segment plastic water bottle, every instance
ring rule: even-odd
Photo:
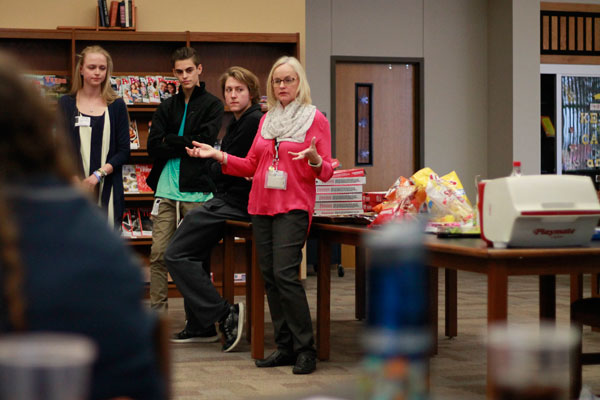
[[[519,161],[513,161],[513,167],[510,176],[521,176],[521,162]]]
[[[397,223],[390,223],[368,237],[368,246],[370,250],[371,264],[368,269],[367,288],[367,327],[364,338],[365,356],[359,391],[363,399],[391,400],[400,398],[410,400],[428,399],[429,364],[428,363],[432,340],[428,296],[428,272],[424,264],[423,225],[415,221],[404,221]]]

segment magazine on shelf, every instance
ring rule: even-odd
[[[139,86],[141,97],[141,102],[144,103],[148,103],[151,101],[150,100],[148,92],[148,86],[147,79],[145,76],[141,76],[138,78],[139,82]]]
[[[134,103],[133,98],[131,94],[131,88],[130,81],[129,77],[125,76],[122,76],[121,79],[120,94],[126,104],[130,105]]]
[[[141,193],[153,193],[152,189],[147,185],[146,180],[149,175],[152,168],[152,164],[136,164],[135,166],[137,182],[138,191]]]
[[[135,193],[139,193],[138,184],[135,165],[125,164],[122,168],[123,183],[124,193],[127,194]]]
[[[130,91],[132,99],[134,104],[142,103],[142,94],[140,88],[140,84],[139,77],[131,75],[129,77]]]
[[[146,78],[147,82],[147,86],[149,101],[149,103],[160,103],[160,94],[158,88],[158,83],[157,76],[147,76]]]
[[[140,148],[139,138],[139,134],[136,120],[130,120],[129,134],[130,140],[130,149],[132,150],[136,150]]]
[[[140,218],[141,236],[147,238],[152,237],[152,226],[151,211],[151,207],[139,207],[138,210],[139,216]]]
[[[50,103],[55,104],[58,100],[61,97],[69,92],[69,79],[67,76],[57,75],[24,74],[25,79],[32,83],[32,84],[37,92]]]
[[[139,212],[137,208],[127,208],[124,212],[122,220],[121,236],[129,238],[138,238],[142,237],[142,229],[141,229]]]

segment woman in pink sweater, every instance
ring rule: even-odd
[[[220,162],[224,173],[237,176],[254,177],[249,199],[248,211],[252,216],[253,232],[275,332],[276,351],[266,358],[255,362],[258,367],[274,367],[293,364],[293,374],[307,374],[316,370],[316,355],[310,314],[305,292],[299,278],[299,268],[302,258],[302,251],[308,232],[315,203],[315,178],[325,181],[329,180],[334,172],[331,163],[331,141],[329,124],[325,116],[312,105],[309,87],[304,70],[295,57],[282,57],[272,66],[267,83],[267,90],[269,111],[261,120],[258,131],[248,155],[244,158],[235,157],[215,149],[208,145],[194,142],[194,149],[188,149],[189,156],[215,159]]]

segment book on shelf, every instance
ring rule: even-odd
[[[110,23],[108,7],[107,2],[107,0],[101,0],[102,6],[102,10],[104,22],[104,27],[109,27]]]
[[[109,13],[109,26],[112,27],[117,27],[117,21],[119,5],[118,1],[114,0],[112,0],[110,4]]]
[[[135,165],[125,164],[122,168],[122,172],[124,193],[126,194],[139,193],[138,184]]]
[[[125,21],[124,23],[124,27],[130,27],[130,0],[124,0],[124,10],[125,18],[124,16]]]
[[[244,273],[234,273],[234,283],[245,283],[246,281],[246,274]]]
[[[99,26],[103,27],[107,26],[106,23],[103,10],[103,0],[97,0],[98,6],[98,22]]]
[[[125,5],[125,1],[121,1],[119,4],[119,26],[125,28],[126,26],[126,22]]]
[[[140,148],[139,138],[139,134],[137,126],[137,123],[135,119],[131,120],[130,121],[129,131],[130,143],[130,149],[132,150],[136,150]]]

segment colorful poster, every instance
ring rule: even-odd
[[[563,76],[561,82],[562,112],[562,172],[600,170],[600,138],[599,125],[600,103],[600,77],[568,76]]]

